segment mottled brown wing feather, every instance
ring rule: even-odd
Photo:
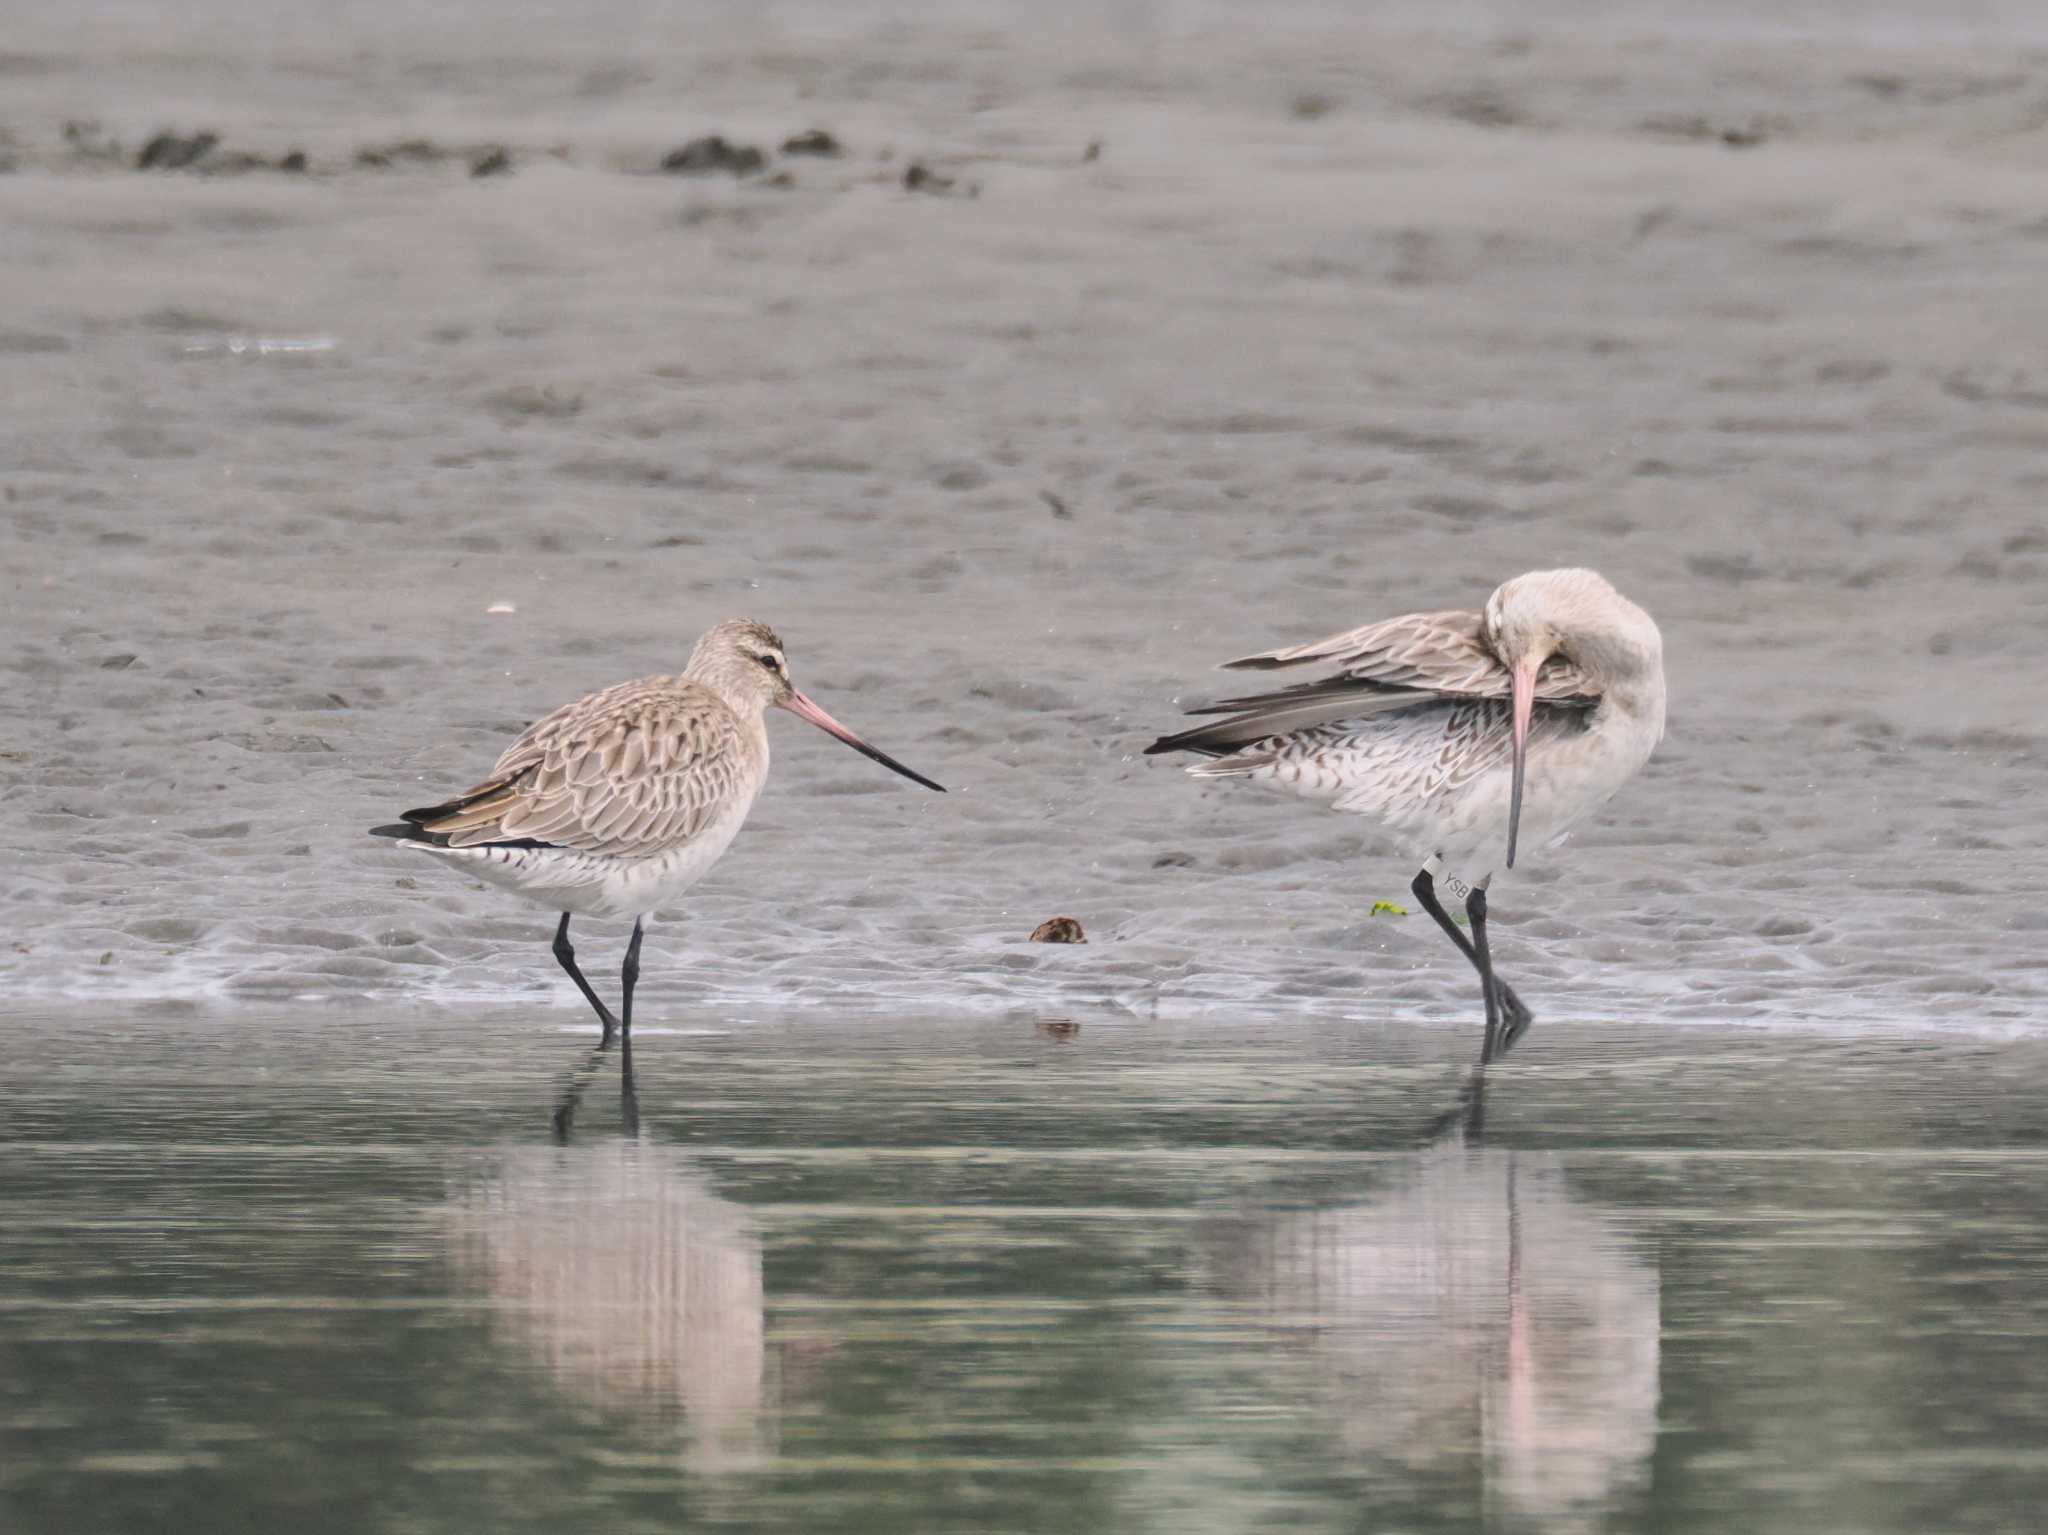
[[[1484,640],[1484,615],[1470,609],[1404,615],[1332,635],[1320,640],[1224,662],[1225,669],[1270,670],[1316,662],[1335,663],[1344,670],[1330,682],[1410,689],[1451,697],[1507,697],[1510,691],[1510,673]],[[1538,674],[1535,697],[1542,702],[1592,704],[1598,693],[1578,669],[1554,655]]]
[[[1230,716],[1153,742],[1147,754],[1186,750],[1215,754],[1230,753],[1277,735],[1439,700],[1504,699],[1511,695],[1511,674],[1483,639],[1483,615],[1476,611],[1450,610],[1404,615],[1309,642],[1226,662],[1226,669],[1272,670],[1318,662],[1338,664],[1342,669],[1333,676],[1273,692],[1236,697],[1188,710],[1189,714]],[[1539,672],[1534,695],[1538,703],[1580,710],[1598,702],[1598,695],[1580,671],[1555,656]]]
[[[617,857],[648,856],[683,844],[729,807],[748,756],[737,716],[714,692],[675,677],[652,677],[607,688],[538,720],[501,756],[489,780],[443,808],[448,814],[420,823],[423,831],[445,837],[448,846],[527,840]]]

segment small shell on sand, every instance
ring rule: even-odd
[[[1070,916],[1056,916],[1040,924],[1029,936],[1029,942],[1080,944],[1088,942],[1079,920]]]

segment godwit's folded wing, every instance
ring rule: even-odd
[[[1224,719],[1156,740],[1147,754],[1186,750],[1221,756],[1274,737],[1341,720],[1353,720],[1433,702],[1509,698],[1511,675],[1483,640],[1483,615],[1475,611],[1454,610],[1406,615],[1309,642],[1227,662],[1226,668],[1269,670],[1317,662],[1335,663],[1344,668],[1333,676],[1266,693],[1230,698],[1186,711],[1194,715],[1227,715]],[[1580,710],[1598,702],[1597,694],[1579,670],[1555,656],[1538,675],[1535,696],[1538,706]]]
[[[1342,667],[1342,673],[1330,681],[1409,689],[1451,697],[1508,697],[1510,673],[1484,639],[1484,614],[1473,610],[1447,610],[1404,615],[1335,634],[1313,642],[1261,653],[1224,663],[1224,669],[1271,670],[1322,661]],[[1539,701],[1568,704],[1596,702],[1597,694],[1583,674],[1561,658],[1553,655],[1538,675],[1534,697]]]
[[[624,858],[646,856],[682,845],[731,806],[750,755],[736,717],[723,700],[697,684],[667,676],[618,684],[536,721],[499,760],[490,779],[443,805],[405,813],[423,839],[454,848],[506,842],[529,842]]]

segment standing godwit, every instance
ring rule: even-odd
[[[601,1048],[629,1028],[645,915],[697,882],[724,854],[765,782],[770,762],[764,711],[771,706],[788,710],[912,781],[942,793],[944,789],[861,740],[793,686],[781,641],[758,622],[730,619],[700,638],[683,673],[619,683],[571,703],[531,725],[498,760],[488,779],[444,803],[403,813],[403,822],[371,829],[561,913],[552,952],[602,1020]],[[567,931],[572,914],[635,918],[622,969],[622,1008],[616,1020],[578,969]]]
[[[1485,926],[1490,863],[1468,887],[1449,867],[1506,841],[1504,863],[1512,869],[1525,812],[1532,840],[1553,845],[1640,769],[1663,734],[1665,711],[1661,637],[1651,618],[1592,570],[1564,569],[1521,574],[1495,589],[1482,611],[1457,610],[1404,615],[1309,643],[1224,663],[1227,668],[1267,670],[1323,661],[1342,667],[1333,677],[1189,711],[1228,717],[1153,742],[1149,754],[1186,749],[1215,759],[1188,768],[1197,777],[1243,777],[1370,817],[1426,860],[1412,885],[1414,895],[1480,974],[1486,1013],[1482,1063],[1511,1048],[1534,1016],[1493,971]],[[1436,898],[1438,873],[1465,899],[1472,937],[1462,934]]]

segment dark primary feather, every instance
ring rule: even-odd
[[[1146,755],[1185,750],[1211,755],[1225,755],[1261,740],[1336,721],[1361,718],[1437,701],[1437,695],[1413,690],[1387,689],[1339,678],[1264,695],[1254,695],[1189,710],[1189,714],[1226,714],[1230,716],[1157,740],[1146,748]]]
[[[442,804],[403,811],[401,823],[370,828],[370,835],[418,841],[441,847],[450,846],[452,837],[467,829],[492,824],[517,797],[521,782],[532,775],[532,767],[510,775],[489,780]],[[488,845],[539,847],[552,845],[532,838],[493,840]]]

